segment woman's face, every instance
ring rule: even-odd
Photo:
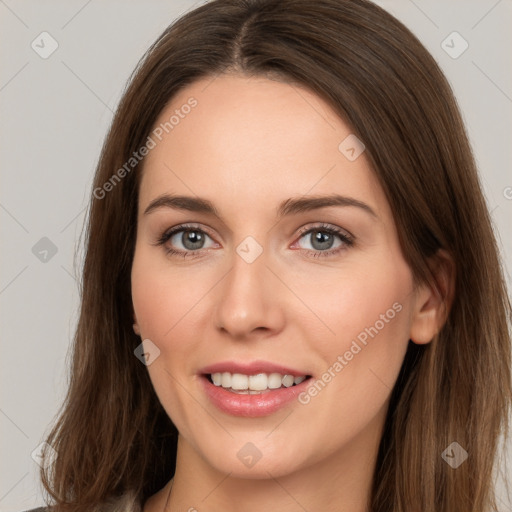
[[[302,88],[262,78],[223,75],[191,84],[170,102],[155,124],[140,186],[137,237],[132,273],[132,291],[135,319],[149,357],[147,369],[159,399],[180,433],[180,449],[209,467],[236,476],[255,478],[284,475],[330,460],[353,462],[357,458],[371,462],[381,436],[388,400],[416,325],[420,299],[409,268],[401,253],[391,210],[362,148],[344,122],[320,98]]]

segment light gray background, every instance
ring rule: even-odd
[[[81,249],[74,267],[74,254],[82,226],[94,170],[105,134],[128,76],[145,50],[174,18],[200,3],[186,0],[161,1],[81,0],[56,1],[0,0],[0,45],[2,56],[0,72],[1,152],[0,230],[2,253],[0,277],[0,297],[2,340],[0,408],[1,450],[0,512],[17,512],[43,503],[36,464],[30,455],[41,442],[63,398],[67,381],[67,354],[77,317],[78,299],[75,268],[80,268]],[[512,76],[510,63],[512,0],[382,0],[377,2],[405,23],[434,55],[450,81],[458,98],[475,152],[490,210],[498,232],[508,274],[512,266],[512,187],[511,163],[512,103]],[[30,46],[43,30],[49,32],[60,46],[51,56],[44,60]],[[444,50],[441,43],[455,30],[470,44],[461,56],[453,60]],[[31,250],[42,237],[50,238],[58,252],[44,263]],[[512,511],[511,503],[502,495],[502,511]],[[445,43],[460,49],[460,40]],[[511,469],[504,478],[512,481]],[[510,440],[507,449],[510,464]]]

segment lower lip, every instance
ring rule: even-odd
[[[281,388],[264,392],[257,394],[239,394],[228,391],[221,386],[215,386],[204,374],[201,378],[206,395],[217,408],[226,413],[231,415],[245,417],[260,417],[272,414],[294,401],[301,392],[309,385],[311,378],[305,380],[299,384],[288,388]]]

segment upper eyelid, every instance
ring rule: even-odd
[[[210,232],[209,228],[205,228],[204,226],[196,226],[187,224],[181,225],[181,224],[168,229],[163,232],[163,236],[170,234],[172,236],[182,231],[191,231],[195,230],[203,232],[209,236],[213,239],[214,237]]]
[[[323,225],[315,226],[310,226],[309,224],[299,230],[299,235],[302,236],[307,233],[314,230],[321,230],[323,229],[327,231],[332,231],[336,234],[341,235],[346,235],[347,237],[352,239],[355,238],[349,231],[344,228],[327,223],[320,223]]]

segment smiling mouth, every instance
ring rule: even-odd
[[[287,374],[273,373],[260,373],[253,375],[249,375],[238,373],[220,372],[203,375],[215,386],[221,387],[227,391],[237,394],[259,394],[268,393],[280,389],[293,387],[312,377],[309,375],[295,376]]]

